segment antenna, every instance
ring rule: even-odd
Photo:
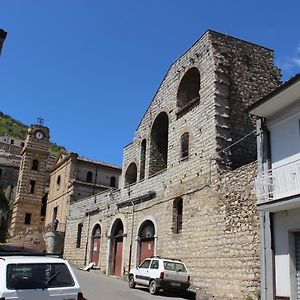
[[[42,118],[37,118],[37,125],[42,126],[44,125],[44,119]]]

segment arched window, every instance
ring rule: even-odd
[[[93,177],[93,173],[90,171],[88,171],[87,174],[86,181],[90,183],[92,183]]]
[[[195,66],[187,71],[180,82],[177,94],[177,106],[181,108],[185,107],[189,104],[191,104],[200,99],[199,93],[200,87],[200,75],[199,71]]]
[[[58,175],[57,179],[57,183],[56,181],[58,188],[60,186],[61,182],[61,177],[62,176]]]
[[[125,174],[125,186],[128,185],[136,183],[137,179],[137,168],[136,164],[132,162],[128,167]]]
[[[153,124],[151,132],[150,156],[149,167],[149,177],[167,168],[168,146],[168,129],[169,125],[168,116],[165,112],[161,112],[156,118]]]
[[[173,226],[172,231],[177,234],[182,232],[182,222],[183,206],[183,202],[182,198],[176,198],[173,202]]]
[[[113,175],[110,179],[110,187],[116,187],[116,179]]]
[[[33,170],[37,171],[39,166],[39,161],[36,159],[35,158],[32,162],[32,170]]]
[[[141,144],[141,149],[140,166],[140,180],[143,180],[145,176],[145,168],[146,152],[146,140],[144,139]]]
[[[77,232],[76,247],[76,248],[80,248],[81,244],[82,231],[83,225],[84,224],[80,223],[78,225]]]
[[[187,132],[185,133],[181,136],[181,158],[185,158],[188,157],[189,153],[189,133]]]

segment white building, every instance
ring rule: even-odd
[[[300,73],[250,107],[250,114],[257,116],[258,166],[258,176],[256,182],[257,204],[260,216],[261,234],[261,243],[262,299],[300,299]]]

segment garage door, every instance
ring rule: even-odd
[[[295,234],[296,250],[296,271],[297,289],[297,300],[300,300],[300,234],[299,232]]]

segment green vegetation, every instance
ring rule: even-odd
[[[7,135],[14,137],[18,139],[24,140],[26,135],[27,130],[27,126],[21,122],[14,119],[8,115],[3,114],[5,113],[0,112],[0,136]],[[65,148],[54,143],[50,144],[51,155],[56,156],[58,156],[60,149],[64,149]]]

